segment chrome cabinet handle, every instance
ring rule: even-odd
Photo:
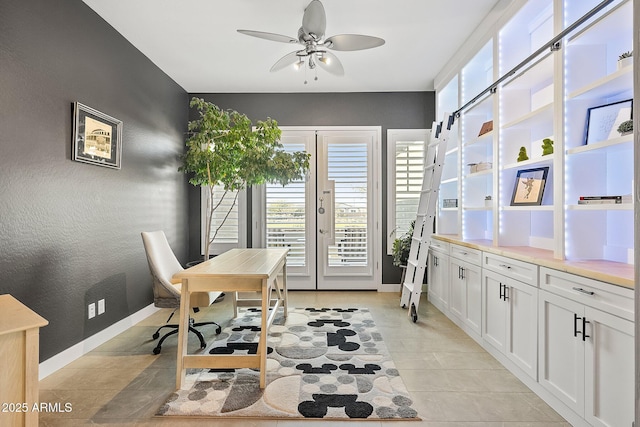
[[[582,288],[576,287],[571,288],[576,291],[587,295],[591,295],[591,296],[595,294],[596,293],[592,291],[588,291]]]

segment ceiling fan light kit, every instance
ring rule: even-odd
[[[303,68],[317,71],[317,65],[326,71],[337,76],[344,76],[344,68],[337,56],[326,50],[345,51],[353,51],[369,49],[381,46],[385,43],[384,39],[367,35],[353,34],[342,34],[325,38],[326,16],[324,8],[320,0],[312,0],[306,8],[303,15],[302,26],[298,29],[298,39],[283,35],[259,31],[238,29],[239,33],[267,40],[291,44],[301,44],[303,48],[288,54],[281,58],[271,67],[270,71],[275,72],[290,66],[297,70]],[[317,74],[314,80],[318,80]],[[308,83],[305,78],[304,84]]]

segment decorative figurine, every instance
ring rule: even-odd
[[[519,151],[518,157],[517,160],[519,162],[524,161],[529,159],[528,154],[527,156],[526,148],[523,146],[522,146]]]
[[[553,142],[554,141],[549,138],[544,138],[546,139],[543,139],[542,149],[543,149],[542,155],[545,156],[543,155],[553,154],[554,149],[553,148]]]

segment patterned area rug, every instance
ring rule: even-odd
[[[367,308],[330,309],[326,308],[290,308],[286,324],[280,313],[269,330],[267,370],[267,386],[263,391],[259,387],[259,373],[253,369],[221,370],[188,370],[185,389],[173,393],[157,412],[158,416],[242,417],[284,419],[334,419],[419,420],[417,413],[412,407],[412,401]],[[260,309],[240,309],[238,317],[232,320],[206,351],[212,354],[255,354],[259,337]]]

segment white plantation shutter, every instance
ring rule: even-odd
[[[367,217],[368,201],[368,160],[367,143],[342,143],[340,144],[329,144],[327,149],[328,163],[328,180],[335,180],[335,245],[329,246],[329,266],[351,266],[366,265],[368,260],[368,226]]]
[[[403,236],[409,229],[410,223],[415,220],[418,206],[424,170],[428,130],[417,129],[415,130],[389,130],[387,139],[388,149],[388,218],[387,226],[390,233],[387,242],[388,253],[391,254],[392,247],[394,239]]]
[[[225,217],[228,213],[228,217],[218,232],[211,246],[211,254],[220,254],[232,248],[241,247],[246,247],[246,212],[245,214],[246,196],[245,191],[240,191],[234,206],[233,203],[237,192],[229,191],[225,194],[223,186],[218,185],[214,187],[213,201],[214,205],[220,202],[213,215],[211,227],[208,234],[209,240],[205,229],[206,219],[209,214],[208,205],[209,192],[208,188],[203,188],[201,193],[202,219],[202,228],[203,232],[202,241],[202,250],[204,254],[204,246],[214,235],[217,227],[222,224]]]
[[[266,184],[266,248],[284,247],[289,249],[287,260],[287,265],[293,267],[304,267],[306,263],[305,237],[307,213],[305,207],[306,196],[305,191],[305,181],[299,180],[284,186],[277,184]],[[286,152],[305,151],[305,144],[289,143],[283,146]]]
[[[213,202],[214,206],[220,204],[216,209],[213,215],[210,233],[210,239],[214,236],[217,228],[222,224],[215,238],[214,243],[238,243],[238,230],[239,226],[238,201],[233,202],[237,192],[233,191],[225,191],[222,186],[215,186],[214,191]]]
[[[409,228],[410,224],[416,217],[420,193],[422,184],[425,159],[425,145],[424,141],[403,141],[396,144],[396,156],[395,160],[396,168],[395,178],[396,204],[396,228],[398,236],[406,233]]]

